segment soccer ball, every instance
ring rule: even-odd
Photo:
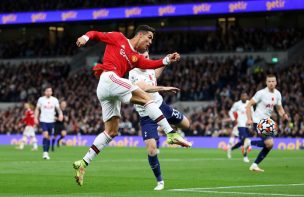
[[[261,119],[257,125],[257,128],[258,132],[264,136],[275,136],[277,133],[277,127],[275,122],[270,118],[263,118],[265,119]]]

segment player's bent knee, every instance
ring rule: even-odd
[[[183,120],[182,121],[182,125],[183,127],[181,128],[185,129],[189,129],[190,127],[190,123],[189,119],[184,116]]]
[[[106,130],[105,132],[112,138],[116,137],[117,135],[118,137],[118,131],[117,130],[113,131],[114,130],[108,131]]]
[[[269,140],[265,140],[265,141],[264,144],[265,142],[265,147],[268,149],[272,149],[273,147],[273,139],[267,139]]]
[[[49,134],[47,133],[49,132],[43,132],[43,137],[46,138],[50,138]]]

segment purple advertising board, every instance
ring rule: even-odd
[[[186,16],[220,14],[238,13],[259,12],[285,11],[292,10],[304,10],[304,0],[251,0],[249,1],[238,1],[216,2],[195,3],[187,4],[176,4],[153,6],[122,7],[120,8],[105,8],[83,9],[74,10],[52,11],[10,13],[0,14],[0,25],[15,24],[40,23],[75,21],[105,20],[137,18],[176,16]]]
[[[187,137],[187,139],[193,143],[193,148],[206,148],[225,149],[228,144],[229,138],[225,137]],[[118,136],[112,140],[109,146],[118,147],[145,147],[144,143],[141,136]],[[285,150],[299,150],[304,144],[304,138],[275,138],[274,143],[275,141],[274,149]],[[90,146],[93,142],[96,136],[81,135],[83,136],[70,135],[64,139],[67,146]],[[21,142],[22,135],[0,135],[0,145],[16,145]],[[168,147],[165,137],[160,137],[160,147]],[[37,135],[38,141],[40,145],[42,141],[42,135]]]

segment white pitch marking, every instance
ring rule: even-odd
[[[261,185],[252,185],[236,186],[225,186],[217,187],[201,188],[191,188],[175,189],[170,190],[172,191],[176,191],[191,190],[204,190],[221,189],[229,189],[240,188],[244,188],[261,187],[272,187],[289,186],[300,186],[304,185],[304,183],[296,183],[294,184],[277,184]]]
[[[190,190],[185,189],[183,190],[179,190],[177,191],[191,192],[208,193],[225,194],[233,194],[250,195],[255,195],[260,196],[258,195],[265,196],[277,196],[294,197],[304,197],[304,194],[288,194],[272,193],[256,193],[240,192],[231,192],[217,191],[201,190],[194,190],[188,189]],[[174,191],[176,191],[175,189]]]

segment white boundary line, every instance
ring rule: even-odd
[[[276,184],[260,185],[251,185],[235,186],[225,186],[217,187],[201,188],[188,188],[176,189],[172,189],[172,191],[187,190],[204,190],[221,189],[228,189],[241,188],[245,188],[262,187],[272,187],[289,186],[300,186],[304,185],[304,183],[297,183],[293,184]]]
[[[277,196],[296,197],[304,197],[304,194],[292,194],[272,193],[263,193],[247,192],[219,191],[214,191],[212,190],[224,189],[228,189],[245,188],[264,187],[273,187],[292,186],[300,186],[304,185],[304,183],[299,183],[295,184],[279,184],[259,185],[254,185],[234,186],[223,186],[219,187],[199,188],[192,188],[176,189],[172,189],[167,191],[184,192],[193,192],[204,193],[231,194],[251,195],[255,195],[272,196]]]
[[[241,192],[233,192],[217,191],[201,190],[188,190],[184,189],[186,190],[178,190],[181,191],[188,192],[205,193],[223,194],[238,194],[245,195],[266,196],[277,196],[294,197],[304,197],[304,194],[288,194],[272,193],[257,193]]]

